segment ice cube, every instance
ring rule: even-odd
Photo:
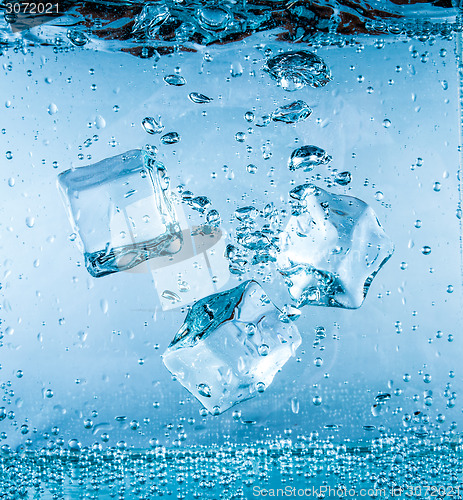
[[[182,236],[174,209],[169,200],[166,172],[164,166],[155,160],[149,152],[142,150],[132,150],[123,154],[106,159],[95,164],[65,171],[58,176],[58,184],[63,194],[67,211],[75,232],[79,234],[81,250],[84,254],[86,267],[90,274],[96,277],[129,269],[148,259],[177,253],[182,248]]]
[[[253,397],[271,384],[275,375],[294,353],[302,341],[295,324],[280,321],[281,311],[272,303],[257,282],[250,280],[232,289],[206,297],[194,304],[182,326],[163,356],[164,364],[182,385],[188,390],[213,414],[220,414],[237,403]]]
[[[279,270],[285,277],[291,296],[298,301],[299,306],[306,304],[330,306],[346,308],[357,308],[361,306],[373,279],[392,254],[394,249],[391,241],[385,233],[371,207],[359,199],[349,196],[333,194],[311,184],[304,184],[293,189],[290,194],[292,201],[292,216],[279,239],[280,252],[277,261]]]

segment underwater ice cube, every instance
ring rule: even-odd
[[[332,194],[311,184],[304,184],[290,191],[293,206],[292,215],[285,230],[279,237],[280,253],[277,261],[280,272],[284,275],[291,295],[297,301],[299,306],[307,304],[351,308],[357,308],[361,306],[374,277],[393,253],[393,245],[381,226],[373,210],[365,202],[350,196]]]
[[[177,253],[182,248],[182,237],[175,212],[167,196],[168,185],[164,166],[145,150],[132,150],[123,154],[106,159],[95,164],[65,171],[58,176],[58,184],[63,194],[68,214],[75,231],[79,235],[87,269],[92,276],[99,277],[107,274],[129,269],[148,259]]]
[[[163,356],[164,364],[183,386],[189,391],[213,414],[220,414],[235,404],[253,397],[271,384],[275,375],[294,353],[302,341],[297,328],[291,323],[280,321],[281,312],[270,300],[257,282],[250,280],[230,290],[206,297],[194,304],[182,326]]]

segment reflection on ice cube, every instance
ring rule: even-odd
[[[88,166],[67,170],[59,175],[58,183],[64,195],[65,204],[72,224],[79,235],[87,269],[95,277],[129,269],[146,260],[155,257],[176,254],[182,247],[182,236],[177,220],[176,214],[167,195],[168,188],[165,169],[161,163],[154,160],[147,151],[132,150],[125,153]]]
[[[241,401],[254,397],[259,392],[263,392],[271,383],[275,375],[294,353],[302,341],[296,326],[289,322],[280,321],[281,311],[272,303],[258,283],[250,280],[232,289],[206,297],[194,304],[181,328],[163,356],[164,364],[183,386],[187,389],[213,414],[219,414]]]
[[[170,261],[161,266],[165,258],[150,261],[155,286],[160,296],[161,307],[165,310],[181,307],[198,300],[203,297],[214,293],[226,285],[230,276],[227,260],[224,258],[226,234],[221,229],[206,225],[182,231],[184,244],[181,250]],[[176,297],[169,296],[169,292],[175,293]]]
[[[278,257],[278,266],[281,273],[285,276],[291,296],[301,305],[308,304],[352,308],[357,308],[361,306],[374,277],[393,253],[393,244],[385,233],[372,209],[365,202],[353,197],[333,194],[310,184],[304,184],[293,189],[290,194],[293,206],[292,215],[285,230],[280,236],[280,253]]]
[[[162,309],[167,310],[182,307],[195,302],[201,298],[214,293],[223,288],[230,278],[228,262],[224,255],[226,243],[227,234],[222,228],[208,224],[190,227],[180,200],[173,199],[179,227],[180,227],[183,244],[181,250],[174,254],[162,256],[148,260],[142,265],[137,266],[126,271],[132,273],[148,273],[152,275]]]

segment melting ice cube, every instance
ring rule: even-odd
[[[285,230],[280,236],[280,253],[278,257],[278,266],[281,273],[285,276],[291,296],[298,301],[299,306],[306,304],[353,308],[360,307],[367,293],[372,280],[393,253],[393,245],[381,226],[374,212],[365,202],[353,197],[333,194],[310,184],[297,186],[290,194],[293,204],[292,215]]]
[[[281,312],[270,300],[257,282],[250,280],[230,290],[206,297],[194,304],[182,326],[163,356],[164,364],[183,386],[188,390],[213,414],[220,414],[237,403],[253,397],[271,384],[275,375],[294,353],[302,341],[295,324],[280,321]]]
[[[182,248],[182,237],[175,212],[167,195],[166,173],[162,164],[154,160],[148,152],[140,150],[134,150],[104,160],[93,165],[67,170],[59,175],[58,184],[64,195],[65,204],[72,224],[79,235],[87,269],[95,277],[129,269],[143,261],[155,257],[175,254]]]

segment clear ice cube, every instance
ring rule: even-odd
[[[182,326],[163,356],[164,364],[182,385],[191,393],[213,414],[219,414],[238,403],[255,396],[270,385],[275,375],[294,353],[302,340],[295,325],[280,319],[282,313],[270,300],[257,282],[250,280],[230,290],[206,297],[194,304]]]
[[[339,307],[353,309],[361,306],[373,279],[392,254],[394,249],[391,241],[382,228],[373,210],[365,202],[350,196],[332,194],[311,184],[304,184],[293,189],[290,194],[292,201],[292,216],[279,239],[280,252],[277,260],[278,268],[285,278],[292,298],[298,301],[299,306],[307,304]]]
[[[168,188],[165,168],[145,150],[132,150],[123,154],[106,159],[95,164],[65,171],[58,176],[58,184],[63,194],[67,211],[75,231],[80,237],[80,247],[84,254],[86,267],[90,274],[96,277],[129,269],[150,258],[175,254],[182,248],[182,236],[175,211],[167,196]]]

